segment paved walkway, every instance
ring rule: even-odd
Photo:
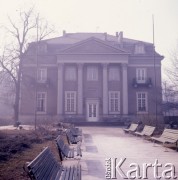
[[[123,180],[132,171],[131,175],[136,177],[135,179],[146,179],[153,180],[159,176],[161,177],[156,179],[166,179],[163,172],[168,171],[167,176],[171,176],[170,180],[177,179],[172,177],[178,176],[178,152],[169,148],[167,153],[165,152],[165,148],[161,145],[156,144],[154,147],[152,142],[142,139],[142,138],[127,134],[123,132],[122,128],[116,127],[81,127],[83,132],[82,153],[83,157],[79,160],[78,158],[77,162],[80,162],[82,166],[82,180],[104,180],[107,172],[109,176],[110,168],[109,166],[107,171],[106,171],[106,163],[112,162],[110,163],[115,167],[119,164],[121,166],[116,168],[111,168],[113,173],[111,173],[113,178]],[[71,165],[71,163],[76,164],[76,160],[68,160],[62,163]],[[14,127],[9,126],[7,127],[0,127],[0,129],[14,129]],[[23,126],[24,129],[29,129],[30,126]],[[105,161],[111,158],[111,161]],[[147,168],[145,166],[153,166]],[[138,178],[140,175],[143,178]]]
[[[122,128],[114,127],[82,127],[83,135],[83,141],[82,146],[83,152],[83,156],[80,161],[82,168],[82,180],[104,180],[106,172],[106,159],[113,158],[112,161],[117,157],[116,164],[118,164],[122,159],[127,158],[126,159],[121,166],[117,168],[115,175],[114,174],[115,171],[113,169],[113,178],[114,176],[118,179],[124,179],[124,175],[130,174],[127,172],[135,170],[131,175],[137,177],[134,179],[139,179],[138,177],[140,174],[142,180],[144,176],[148,179],[153,180],[157,178],[155,177],[160,175],[161,179],[166,179],[164,174],[161,172],[169,171],[166,175],[172,177],[169,179],[174,179],[173,176],[178,176],[178,152],[169,148],[167,153],[165,152],[165,148],[161,145],[152,146],[154,144],[150,142],[139,137],[136,137],[132,135],[126,134],[123,132]],[[146,166],[150,166],[149,165],[154,167],[148,167],[146,171]],[[130,168],[131,163],[136,163],[131,166]],[[165,168],[166,163],[171,163],[166,166]],[[158,172],[154,176],[154,172]],[[108,165],[110,161],[107,161]],[[175,173],[173,172],[175,168]],[[109,174],[109,167],[108,172]]]

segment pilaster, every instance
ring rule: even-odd
[[[78,104],[78,114],[83,114],[83,65],[84,64],[80,63],[78,65],[78,88],[77,99],[78,101],[77,100]]]
[[[105,64],[103,64],[103,105],[102,103],[103,107],[103,115],[108,115],[108,66],[105,62]]]
[[[123,95],[123,113],[124,115],[128,115],[128,84],[127,69],[127,65],[128,64],[124,63],[122,65],[122,83],[123,87],[122,85],[123,89],[122,88],[123,93],[122,93]]]
[[[58,65],[58,84],[57,99],[57,113],[59,117],[63,114],[63,78],[64,72],[63,74],[64,69],[64,65],[65,64],[61,63],[59,64]]]

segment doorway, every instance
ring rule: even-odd
[[[97,121],[98,121],[99,117],[99,101],[97,100],[87,100],[87,121],[94,121],[92,122]]]

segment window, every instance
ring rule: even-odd
[[[147,112],[147,93],[145,92],[138,92],[137,95],[137,112]]]
[[[135,54],[144,54],[145,53],[144,44],[139,44],[141,43],[135,45]]]
[[[119,71],[118,67],[110,67],[109,70],[109,81],[113,81],[120,80]]]
[[[41,83],[43,83],[47,81],[47,69],[45,68],[39,68],[37,71],[37,81]]]
[[[76,91],[65,91],[65,113],[68,114],[76,114]]]
[[[67,68],[66,66],[65,73],[65,77],[66,81],[75,81],[76,79],[76,68],[72,66],[68,66]]]
[[[146,69],[144,68],[137,68],[136,71],[136,77],[137,83],[145,83],[146,81]]]
[[[118,91],[110,91],[109,94],[109,113],[112,114],[120,114],[120,92]]]
[[[37,92],[37,112],[46,112],[46,92]]]
[[[88,68],[87,66],[87,80],[90,81],[97,81],[98,79],[98,68],[93,66],[89,66]]]

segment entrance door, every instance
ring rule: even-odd
[[[92,100],[94,101],[88,101],[87,104],[87,120],[90,121],[98,121],[98,103],[99,105],[98,101],[94,100],[96,101]]]

